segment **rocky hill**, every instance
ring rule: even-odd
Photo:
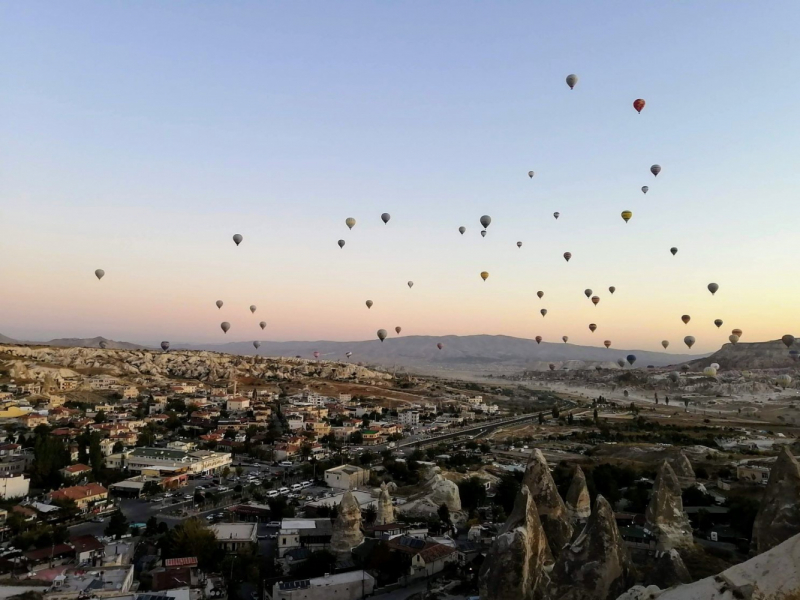
[[[716,352],[706,357],[692,360],[687,363],[693,370],[700,370],[714,363],[719,364],[721,369],[726,370],[735,369],[739,370],[748,369],[776,369],[796,367],[797,363],[790,358],[789,350],[781,340],[747,343],[740,342],[734,345],[730,343],[725,344]],[[800,350],[799,344],[794,349]]]
[[[127,342],[114,341],[100,336],[89,338],[58,338],[43,342],[37,341],[26,341],[16,340],[0,334],[0,343],[4,344],[23,345],[41,345],[63,347],[71,347],[102,348],[101,343],[103,343],[107,349],[144,349],[148,347]]]

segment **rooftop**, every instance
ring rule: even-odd
[[[186,452],[179,450],[161,448],[143,447],[141,448],[135,448],[130,455],[132,457],[170,460],[185,460],[188,456]]]
[[[210,528],[214,533],[218,541],[237,541],[241,542],[248,541],[255,541],[257,523],[222,523],[210,526]]]

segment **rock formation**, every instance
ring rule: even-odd
[[[461,512],[461,505],[460,496],[457,484],[444,478],[440,473],[439,467],[430,467],[423,474],[423,481],[420,492],[409,497],[407,503],[398,508],[402,513],[414,516],[428,516],[435,515],[442,504],[447,505],[452,517],[456,516],[452,513]]]
[[[679,455],[670,461],[670,465],[678,479],[679,483],[682,488],[686,488],[690,487],[696,483],[696,477],[691,463],[682,450]]]
[[[349,554],[352,549],[362,543],[364,537],[361,528],[361,511],[359,505],[351,491],[348,490],[344,495],[338,507],[338,514],[333,526],[330,548],[333,553],[338,554]]]
[[[602,496],[598,494],[591,514],[583,531],[570,545],[563,550],[556,563],[552,573],[553,584],[550,597],[554,600],[613,600],[630,588],[634,581],[635,571],[629,554],[616,523],[613,510],[610,505]]]
[[[377,501],[377,513],[375,521],[375,525],[383,525],[395,522],[394,509],[387,485],[382,482]]]
[[[754,524],[752,536],[752,549],[759,554],[768,550],[800,532],[800,465],[786,445],[780,452],[770,473],[769,480]]]
[[[691,523],[683,511],[680,485],[674,472],[668,463],[664,460],[657,475],[653,492],[645,514],[647,523],[657,538],[657,548],[664,551],[693,544]]]
[[[537,508],[528,487],[523,485],[516,499],[511,514],[499,531],[497,537],[490,548],[481,567],[479,581],[481,600],[535,600],[547,598],[544,594],[549,581],[543,565],[549,553],[549,547],[539,517]]]
[[[674,549],[663,553],[657,553],[654,566],[646,580],[649,584],[657,586],[663,589],[675,586],[681,584],[691,583],[692,579],[690,574],[681,557],[677,550]]]
[[[589,517],[591,513],[591,502],[585,476],[580,466],[577,466],[567,494],[565,503],[568,515],[570,520],[573,524],[578,521],[583,521]]]
[[[526,468],[522,483],[529,489],[539,513],[543,529],[549,542],[550,548],[553,556],[557,557],[564,546],[570,542],[573,532],[565,505],[557,490],[546,461],[540,450],[535,449],[532,453]]]

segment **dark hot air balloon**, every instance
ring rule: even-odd
[[[572,255],[570,252],[565,252],[563,255],[564,259],[568,262],[571,259]]]
[[[383,342],[387,336],[387,331],[384,329],[379,329],[377,332],[377,336],[380,341]]]
[[[606,348],[608,349],[611,345],[612,342],[609,340],[605,340],[603,343]]]
[[[593,323],[588,325],[589,328],[592,333],[597,329],[597,325]]]
[[[681,319],[684,324],[688,324],[691,318],[689,315],[682,315]]]
[[[641,112],[645,106],[646,103],[644,99],[637,99],[633,102],[633,106],[637,111],[638,113],[642,113]]]
[[[233,237],[233,241],[235,242],[236,246],[240,245],[240,244],[243,240],[243,236],[240,234],[235,234]]]
[[[597,296],[593,296],[591,299],[592,302],[596,307],[600,301],[600,298]]]
[[[169,349],[170,345],[171,344],[167,341],[162,341],[160,345],[162,350],[165,351],[166,351]]]
[[[715,318],[714,323],[717,328],[719,328],[723,325],[723,321],[720,319],[716,319]]]
[[[543,339],[542,336],[537,336],[536,335],[535,340],[537,343],[537,345],[541,343]]]
[[[391,218],[389,213],[383,213],[381,216],[381,220],[385,223],[383,224],[388,224],[388,223],[390,219]]]

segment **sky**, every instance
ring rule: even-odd
[[[618,348],[685,350],[683,336],[693,335],[699,352],[717,350],[734,327],[744,330],[742,341],[762,341],[797,332],[800,168],[800,37],[796,33],[800,2],[779,0],[767,3],[525,2],[269,2],[241,0],[236,2],[9,2],[0,4],[0,333],[21,340],[100,336],[139,343],[269,340],[362,340],[402,325],[404,335],[502,334],[599,346],[607,338]],[[479,219],[486,213],[493,219],[483,239]],[[596,308],[583,294],[587,287],[602,299]],[[571,92],[564,79],[571,72],[581,79]],[[640,115],[631,106],[637,97],[648,103]],[[648,170],[655,162],[663,167],[657,179]],[[721,287],[714,297],[705,288],[710,281]],[[634,211],[627,225],[619,216],[622,210]],[[352,232],[344,225],[347,216],[358,220]]]

